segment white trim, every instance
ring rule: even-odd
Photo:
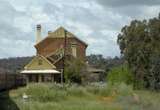
[[[48,73],[55,74],[59,74],[60,72],[56,70],[24,70],[19,73],[26,74],[34,74],[39,73],[37,74],[41,73],[39,74]]]

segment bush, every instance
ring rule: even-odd
[[[70,83],[76,83],[80,84],[82,82],[82,78],[84,71],[85,73],[86,68],[85,63],[79,59],[73,59],[73,60],[66,62],[65,75],[65,81],[69,82]]]
[[[123,83],[128,84],[132,84],[133,82],[133,74],[131,73],[129,69],[126,65],[121,65],[123,66],[116,67],[111,70],[108,74],[107,79],[108,83],[112,84]]]
[[[28,85],[28,86],[25,92],[27,92],[25,93],[31,96],[31,99],[42,102],[56,101],[63,100],[65,99],[66,95],[67,94],[65,90],[60,90],[62,89],[57,86],[53,86],[52,84],[30,84],[32,85]]]
[[[81,86],[75,86],[73,85],[67,89],[67,92],[69,96],[83,97],[88,95],[88,94],[85,88]]]

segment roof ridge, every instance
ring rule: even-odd
[[[52,31],[49,33],[48,34],[46,37],[36,44],[35,45],[35,46],[44,41],[45,39],[50,38],[65,38],[65,30],[67,33],[66,32],[67,38],[76,38],[77,39],[86,45],[89,45],[83,41],[74,34],[66,29],[62,26],[60,26],[60,27],[56,29],[56,30],[52,32]]]

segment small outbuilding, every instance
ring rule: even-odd
[[[88,76],[86,80],[90,82],[98,82],[103,81],[101,82],[105,81],[106,76],[105,78],[106,75],[105,74],[105,70],[96,68],[94,66],[88,65],[87,66],[87,74],[88,72],[87,76]]]

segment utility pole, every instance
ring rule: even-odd
[[[66,58],[66,54],[67,40],[67,32],[68,31],[64,30],[64,48],[63,61],[63,72],[61,78],[61,83],[64,84],[64,79],[65,67],[66,65],[65,64],[66,60],[65,62]]]

